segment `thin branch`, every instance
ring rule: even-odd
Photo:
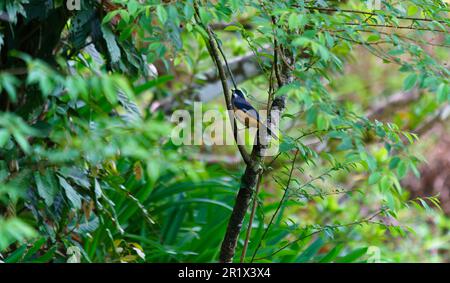
[[[282,83],[282,81],[279,73],[278,64],[278,59],[279,49],[278,44],[276,39],[274,39],[274,67],[273,67],[275,72],[275,76],[277,81],[278,87],[281,87]]]
[[[256,260],[260,260],[265,259],[274,255],[280,252],[290,246],[298,242],[303,240],[316,234],[318,234],[328,229],[334,229],[358,225],[366,223],[381,224],[378,222],[371,222],[375,217],[388,210],[389,209],[382,209],[372,215],[357,221],[351,222],[351,223],[335,225],[325,226],[303,237],[301,237],[289,242],[274,252],[269,255],[262,257],[254,259]]]
[[[305,132],[293,140],[297,142],[301,139],[308,136],[313,135],[320,133],[325,133],[334,130],[338,131],[343,130],[351,129],[351,127],[349,126],[345,126],[341,127],[335,128],[330,128],[318,130],[314,130],[309,132]],[[266,165],[266,168],[271,167],[276,160],[281,156],[282,152],[280,152],[268,163],[270,164]]]
[[[219,40],[215,34],[213,32],[212,34],[217,44],[217,47],[221,54],[225,63],[226,67],[233,84],[234,88],[237,89],[237,85],[232,72],[229,66],[225,55],[221,47],[221,44]]]
[[[332,8],[318,7],[306,6],[303,8],[310,10],[314,10],[328,12],[338,12],[347,13],[360,14],[372,16],[377,16],[381,15],[373,12],[362,11],[360,10],[344,9]],[[425,18],[411,17],[400,16],[392,15],[382,15],[383,16],[393,17],[399,19],[415,21],[436,22],[446,24],[448,24],[448,21],[442,20],[437,20]]]
[[[370,27],[383,28],[400,29],[404,29],[420,31],[430,31],[442,33],[448,33],[447,29],[446,31],[442,30],[426,28],[409,26],[399,26],[391,25],[385,24],[387,25],[379,24],[365,24],[363,25],[359,23],[352,23],[348,22],[350,23],[336,23],[339,25],[359,26],[364,27]]]
[[[258,251],[262,244],[262,243],[266,236],[273,222],[279,211],[284,203],[285,200],[288,195],[290,183],[292,179],[293,172],[295,167],[295,163],[297,159],[299,151],[298,149],[297,149],[294,156],[289,174],[288,180],[285,188],[284,193],[275,211],[270,220],[268,225],[263,234],[253,254],[250,262],[253,262]]]
[[[238,139],[238,135],[236,123],[235,118],[232,111],[233,110],[229,93],[229,89],[225,72],[218,53],[217,43],[216,43],[214,34],[210,27],[208,26],[205,27],[201,21],[199,14],[197,2],[194,2],[195,18],[198,24],[203,27],[206,31],[208,35],[207,42],[209,46],[209,51],[212,58],[216,65],[220,77],[227,109],[229,113],[231,122],[233,121],[232,125],[233,126],[234,137],[238,148],[245,163],[248,165],[252,164],[252,161],[244,146],[239,143]]]
[[[236,248],[243,221],[247,212],[251,199],[255,191],[256,191],[257,183],[264,170],[263,165],[264,159],[263,152],[267,147],[259,142],[259,131],[257,131],[256,143],[254,144],[251,155],[252,163],[247,164],[245,171],[241,178],[241,182],[239,190],[237,194],[235,204],[229,220],[224,238],[221,246],[219,258],[220,261],[225,263],[232,262]],[[284,96],[273,98],[273,101],[268,101],[268,105],[271,105],[267,119],[267,123],[269,126],[271,119],[271,112],[274,111],[278,113],[284,111],[286,105]],[[286,70],[282,68],[283,79],[285,79],[288,83],[292,78],[290,70]],[[285,83],[283,80],[281,83]]]
[[[338,131],[352,129],[352,127],[350,126],[341,126],[343,127],[331,128],[314,130],[309,132],[305,132],[301,135],[295,139],[294,140],[294,141],[298,141],[303,138],[308,136],[317,134],[318,133],[324,133],[332,131]]]
[[[308,186],[317,180],[318,180],[328,175],[332,172],[338,170],[338,169],[334,167],[332,168],[331,168],[319,175],[311,179],[298,188],[298,190],[300,190]]]
[[[250,217],[243,249],[241,257],[241,263],[244,262],[247,249],[250,238],[252,227],[253,222],[255,215],[257,205],[258,195],[259,193],[261,180],[263,176],[261,173],[258,177],[258,180],[253,201],[251,214]],[[266,107],[269,113],[270,113],[272,106],[273,98],[275,90],[274,89],[274,73],[277,73],[278,63],[276,58],[277,54],[276,47],[277,45],[275,37],[274,40],[274,47],[275,45],[274,54],[274,59],[269,78],[269,87],[267,103]],[[278,86],[282,85],[282,81],[278,81]]]
[[[246,237],[244,243],[242,253],[240,258],[240,262],[243,263],[244,262],[251,234],[253,221],[254,219],[256,210],[258,193],[259,193],[262,176],[263,175],[259,175],[257,184],[254,196],[251,213],[249,220],[248,228],[246,233]]]
[[[324,192],[322,191],[317,193],[311,194],[306,193],[308,192],[297,192],[293,193],[294,196],[299,197],[303,197],[308,199],[314,197],[321,197],[335,195],[345,194],[349,193],[358,192],[359,190],[360,189],[356,189],[340,190],[338,189],[334,191]]]

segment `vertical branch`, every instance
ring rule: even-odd
[[[240,188],[238,192],[233,210],[230,217],[225,235],[221,247],[219,258],[220,262],[231,262],[234,256],[243,221],[247,212],[253,192],[257,190],[259,180],[263,172],[263,162],[262,153],[265,148],[259,141],[259,131],[258,131],[251,155],[246,152],[244,147],[238,143],[238,138],[236,128],[234,130],[235,139],[239,150],[246,164],[246,168],[244,173],[241,178]],[[198,24],[204,28],[207,34],[205,38],[210,54],[214,61],[218,70],[222,85],[225,100],[229,114],[232,115],[232,105],[226,76],[219,54],[217,38],[209,25],[204,26],[201,21],[198,4],[194,0],[194,16]],[[270,94],[268,103],[272,110],[282,112],[285,107],[284,97],[273,98]],[[290,77],[290,72],[288,69],[285,77]],[[270,122],[270,111],[267,118]],[[230,117],[230,121],[234,121],[234,117]]]
[[[263,173],[263,161],[262,153],[265,148],[262,144],[256,143],[253,148],[251,158],[253,163],[247,166],[245,171],[241,178],[241,184],[232,213],[230,218],[225,236],[221,246],[220,259],[221,262],[231,262],[233,258],[244,218],[248,209],[253,192],[257,190],[257,184],[259,179]],[[276,97],[272,103],[272,110],[282,112],[285,107],[285,102],[284,97]]]
[[[243,220],[246,214],[254,189],[257,185],[257,180],[261,174],[261,171],[252,166],[247,165],[246,169],[241,179],[241,183],[233,209],[221,247],[219,258],[220,262],[231,262],[234,256],[237,243],[242,226]]]
[[[258,179],[258,181],[253,199],[252,207],[246,234],[246,238],[245,238],[242,252],[240,260],[241,263],[244,262],[250,239],[252,228],[253,222],[255,215],[257,205],[258,195],[260,190],[260,186],[262,177],[262,173]],[[268,113],[267,125],[270,126],[271,115],[270,114],[272,106],[273,98],[275,90],[274,89],[274,73],[278,73],[276,69],[278,65],[276,56],[277,52],[275,48],[274,53],[274,60],[272,65],[271,72],[269,78],[269,87],[267,103],[266,108],[269,114]],[[276,39],[274,39],[274,44],[276,48]],[[277,84],[280,85],[280,83]]]
[[[230,218],[225,236],[221,248],[219,260],[222,262],[231,262],[234,256],[237,243],[242,226],[243,221],[249,206],[251,198],[254,192],[258,190],[258,183],[263,172],[263,162],[262,153],[265,148],[262,144],[257,141],[254,146],[251,155],[252,164],[247,164],[246,169],[241,179],[241,184],[232,213]],[[270,123],[271,117],[271,111],[277,111],[282,112],[285,107],[285,97],[275,97],[271,94],[274,91],[270,91],[268,101],[269,110],[267,119],[267,123]],[[281,66],[281,71],[286,70],[285,76],[280,76],[278,70],[278,66],[274,65],[274,74],[279,77],[278,87],[280,87],[291,79],[291,71],[288,66]],[[245,248],[245,250],[248,248],[248,240]],[[251,229],[249,229],[248,234],[250,233]],[[258,133],[257,133],[257,140],[259,135]],[[244,250],[243,256],[245,256],[245,252]]]
[[[230,121],[232,121],[233,133],[235,141],[242,157],[244,161],[247,165],[252,163],[252,160],[246,150],[244,146],[239,143],[238,139],[238,135],[237,130],[236,123],[234,119],[233,111],[227,79],[219,54],[217,42],[215,40],[215,36],[212,30],[209,25],[204,26],[202,23],[199,15],[198,6],[196,2],[194,2],[194,6],[195,12],[194,16],[198,24],[205,28],[208,35],[207,42],[209,52],[211,57],[215,63],[218,71],[222,86],[227,109],[230,116]]]

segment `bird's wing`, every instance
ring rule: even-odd
[[[260,122],[258,111],[249,103],[243,98],[239,97],[236,97],[233,101],[234,107],[244,112],[254,118],[259,122]]]
[[[235,109],[236,110],[240,110],[244,112],[254,119],[256,119],[257,123],[263,126],[266,130],[268,134],[269,134],[277,140],[278,140],[278,138],[272,131],[269,127],[260,121],[259,114],[257,110],[249,103],[243,98],[241,97],[235,97],[232,102]]]

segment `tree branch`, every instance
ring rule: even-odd
[[[228,224],[227,229],[221,248],[220,256],[219,258],[220,262],[231,262],[234,256],[237,243],[242,226],[243,221],[250,203],[253,193],[256,189],[257,185],[257,181],[263,173],[263,165],[264,159],[261,154],[266,147],[257,141],[253,148],[251,155],[252,164],[247,164],[245,171],[241,178],[241,183],[232,213]],[[285,107],[285,97],[276,97],[272,103],[272,111],[277,111],[282,112]],[[256,139],[258,139],[258,132]]]
[[[324,226],[324,227],[317,230],[305,236],[301,237],[298,238],[289,242],[274,252],[269,255],[262,257],[254,259],[256,260],[260,260],[265,259],[278,253],[290,246],[300,241],[312,236],[316,234],[318,234],[328,229],[332,229],[332,230],[340,228],[358,225],[366,223],[371,223],[375,224],[384,225],[383,223],[377,222],[372,222],[373,219],[379,215],[387,211],[388,209],[383,208],[385,209],[381,209],[373,214],[364,218],[360,220],[345,224],[331,225]]]
[[[270,220],[268,225],[265,230],[253,254],[250,262],[253,262],[257,253],[271,226],[273,222],[279,211],[284,203],[284,202],[288,195],[290,183],[291,183],[293,173],[295,166],[295,162],[296,162],[299,151],[298,149],[297,149],[294,156],[289,174],[288,180],[286,186],[284,190],[284,194],[279,202],[277,207]]]
[[[252,226],[256,210],[258,193],[259,193],[262,176],[263,175],[259,175],[257,184],[255,192],[253,199],[253,203],[248,226],[246,234],[246,239],[245,237],[242,253],[240,258],[240,262],[243,263],[244,262],[248,246],[250,239],[252,228]]]
[[[361,14],[371,16],[379,16],[379,14],[371,12],[363,11],[359,10],[345,9],[331,8],[319,7],[305,6],[304,8],[308,10],[315,10],[323,12],[337,12],[346,13]],[[436,20],[426,18],[410,17],[391,15],[386,15],[399,19],[415,21],[436,22],[446,24],[448,24],[448,21],[440,20],[436,21]]]
[[[198,10],[198,5],[194,1],[195,17],[198,24],[205,28],[208,35],[207,42],[209,48],[210,55],[215,63],[218,71],[222,86],[227,109],[230,116],[230,121],[232,121],[233,132],[235,141],[239,150],[244,161],[247,165],[252,164],[252,160],[246,150],[244,146],[239,143],[237,130],[236,123],[234,119],[232,103],[231,102],[230,93],[224,68],[219,55],[216,41],[213,32],[209,26],[204,27],[201,21]]]
[[[448,33],[448,30],[442,30],[427,28],[418,27],[410,26],[398,26],[386,24],[364,24],[348,22],[346,23],[338,23],[341,25],[355,26],[368,27],[383,28],[400,29],[404,29],[420,31],[429,31],[443,33]]]

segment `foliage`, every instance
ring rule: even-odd
[[[198,1],[201,26],[194,19],[194,1],[83,1],[82,10],[68,11],[63,1],[9,0],[0,4],[0,93],[0,251],[4,262],[216,262],[243,168],[218,162],[212,165],[198,157],[205,153],[233,154],[237,149],[200,146],[176,146],[170,140],[171,125],[165,111],[152,108],[159,102],[174,97],[185,110],[193,111],[188,101],[195,99],[190,88],[205,80],[201,73],[214,67],[204,40],[207,36],[203,25],[227,22],[227,27],[217,33],[223,48],[230,57],[254,52],[262,74],[244,85],[248,93],[260,93],[253,101],[265,100],[272,76],[274,37],[283,49],[280,60],[290,60],[293,76],[290,83],[278,89],[275,96],[287,95],[288,106],[283,116],[280,154],[267,162],[246,261],[295,262],[343,262],[420,260],[385,247],[386,242],[399,237],[414,238],[413,232],[406,220],[411,215],[438,214],[430,207],[439,205],[437,197],[410,200],[400,181],[410,172],[419,176],[417,166],[422,160],[412,144],[419,139],[412,131],[450,99],[449,69],[442,62],[448,58],[449,33],[449,6],[440,0],[383,1],[382,10],[368,10],[366,1],[267,1]],[[352,89],[358,84],[347,72],[363,49],[388,67],[374,66],[379,74],[385,68],[396,68],[394,83],[381,86],[382,92],[421,90],[424,107],[416,110],[409,124],[402,120],[383,122],[365,117],[366,106],[374,103],[372,92],[360,93],[354,101],[346,96],[346,87]],[[431,53],[428,39],[430,35],[444,37]],[[224,109],[223,102],[214,101],[212,107]],[[448,219],[440,215],[442,227],[448,227]],[[239,254],[245,239],[242,234],[238,249]],[[248,20],[249,26],[240,23]]]

